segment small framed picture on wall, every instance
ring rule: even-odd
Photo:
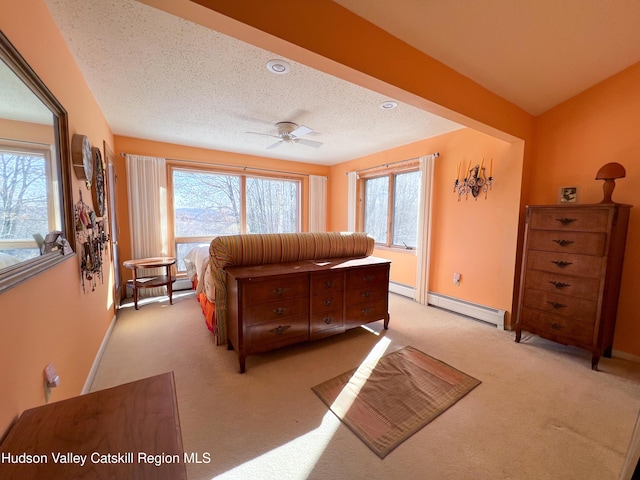
[[[575,203],[577,199],[577,187],[562,187],[560,191],[560,195],[559,199],[560,203]]]

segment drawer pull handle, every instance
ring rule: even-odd
[[[572,262],[558,261],[552,261],[550,262],[554,264],[558,267],[562,269],[566,268],[568,266],[572,265]]]
[[[327,281],[325,281],[325,288],[329,289],[332,288],[333,284],[333,281],[329,280]]]
[[[566,218],[559,218],[555,220],[559,222],[564,226],[569,225],[574,222],[578,220],[574,218],[568,218],[564,217]]]
[[[372,309],[369,307],[364,307],[366,308],[362,308],[361,311],[364,315],[368,315]]]
[[[547,303],[549,303],[554,309],[558,309],[565,308],[568,306],[557,302],[548,301]]]
[[[563,327],[563,326],[555,322],[550,325],[552,329],[557,330],[562,329]]]
[[[287,288],[281,287],[277,287],[279,288],[275,288],[273,291],[274,294],[277,295],[281,296],[282,295],[286,292]]]
[[[560,289],[571,286],[572,285],[561,282],[553,281],[548,282],[555,286],[555,288]]]
[[[573,242],[575,241],[560,239],[561,240],[554,239],[556,240],[552,240],[560,246],[562,247],[566,247],[576,242]]]
[[[367,298],[371,297],[372,293],[371,291],[363,291],[361,294],[362,297]]]
[[[290,325],[285,325],[287,326],[279,326],[273,329],[269,330],[271,332],[275,334],[280,336],[283,335],[286,330],[290,328]]]
[[[324,300],[324,305],[328,307],[332,305],[333,302],[333,298],[328,298]]]
[[[323,322],[328,325],[332,323],[332,316],[327,316],[323,318]]]
[[[285,312],[287,308],[288,307],[278,307],[273,310],[273,312],[277,315],[283,315]]]
[[[363,277],[363,280],[367,283],[371,283],[374,279],[375,277],[372,275],[367,275]]]

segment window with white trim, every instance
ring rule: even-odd
[[[417,167],[405,168],[388,169],[383,172],[369,172],[365,174],[360,174],[361,210],[361,225],[363,230],[374,237],[376,244],[392,248],[399,248],[412,250],[416,248],[417,240],[419,203],[421,184],[421,174]]]
[[[200,245],[208,245],[216,236],[246,233],[287,233],[300,231],[300,214],[301,182],[296,179],[199,169],[171,167],[171,174],[173,197],[173,230],[178,269],[184,271],[184,258],[193,247]]]

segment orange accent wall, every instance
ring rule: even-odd
[[[539,116],[535,123],[536,138],[535,167],[529,180],[531,187],[530,204],[557,203],[559,191],[562,186],[578,186],[578,203],[598,203],[603,199],[602,181],[594,179],[600,167],[609,162],[618,162],[626,168],[626,177],[618,180],[612,198],[615,202],[632,204],[623,271],[613,349],[640,357],[640,314],[638,310],[636,297],[640,284],[638,274],[640,266],[640,197],[637,192],[640,180],[640,64],[639,62],[555,108]]]
[[[44,403],[43,370],[48,362],[53,362],[61,379],[60,386],[52,390],[51,402],[78,395],[81,391],[105,333],[114,315],[114,306],[111,297],[111,267],[107,251],[104,268],[104,284],[98,283],[95,292],[83,293],[80,281],[78,257],[74,255],[62,263],[0,295],[0,383],[2,390],[0,397],[0,438],[13,420],[24,410]],[[102,148],[103,141],[113,144],[111,130],[87,86],[43,0],[25,0],[18,2],[2,0],[0,4],[0,28],[68,112],[70,135],[78,131],[89,136],[93,145]],[[91,204],[91,195],[82,182],[73,177],[73,193],[76,201],[81,188],[85,202]]]
[[[516,264],[520,190],[520,180],[522,176],[523,142],[509,143],[470,129],[463,129],[337,165],[331,168],[329,224],[331,230],[345,230],[347,226],[347,172],[409,159],[437,152],[441,155],[434,162],[434,179],[432,205],[430,291],[508,311],[512,310]],[[488,173],[492,158],[495,182],[487,197],[459,201],[452,189],[459,163],[464,171],[470,161],[472,166],[481,163],[484,157]],[[409,286],[416,286],[416,253],[385,249],[376,249],[373,255],[391,259],[391,280]],[[453,272],[462,273],[461,286],[453,286]]]

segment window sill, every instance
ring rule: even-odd
[[[409,249],[402,247],[390,247],[382,245],[376,244],[375,243],[374,249],[384,251],[406,254],[415,256],[417,252],[415,248]]]

